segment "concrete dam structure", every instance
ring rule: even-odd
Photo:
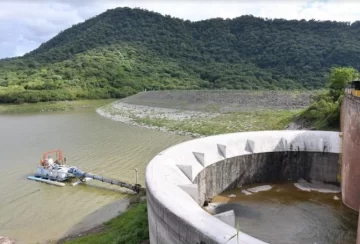
[[[266,243],[236,229],[234,212],[230,211],[216,215],[211,215],[202,208],[206,200],[224,191],[246,184],[289,180],[296,181],[302,179],[319,181],[331,183],[339,183],[339,173],[340,169],[339,156],[341,145],[339,132],[311,131],[260,131],[226,134],[207,137],[189,141],[170,147],[154,157],[148,165],[146,171],[146,180],[150,242],[156,244],[185,243],[190,244],[211,244],[220,243],[235,244],[242,243],[250,244]]]
[[[342,103],[341,112],[341,130],[342,142],[341,155],[341,163],[342,167],[341,172],[341,180],[342,200],[344,204],[355,211],[359,211],[360,205],[360,159],[359,155],[360,151],[360,103],[359,90],[350,89],[350,93],[346,92]],[[360,219],[359,217],[357,233],[357,244],[360,244]]]
[[[341,183],[343,203],[356,211],[359,211],[360,203],[360,140],[360,98],[346,93],[342,103],[341,114],[342,147],[341,159],[342,163],[342,179]],[[359,239],[357,243],[360,243]]]

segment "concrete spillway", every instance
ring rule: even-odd
[[[220,135],[197,139],[176,145],[158,154],[148,165],[146,171],[146,181],[148,200],[148,210],[150,239],[150,243],[197,243],[202,244],[225,243],[233,244],[237,243],[264,243],[264,242],[235,229],[232,223],[234,218],[233,212],[223,213],[219,216],[212,216],[201,208],[206,200],[222,192],[239,186],[243,184],[266,182],[277,180],[297,180],[301,179],[334,182],[338,182],[340,142],[339,133],[335,132],[311,131],[261,131]]]

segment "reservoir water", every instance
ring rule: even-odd
[[[147,163],[159,152],[172,145],[190,138],[128,125],[105,118],[93,112],[64,112],[17,115],[0,115],[0,228],[0,235],[15,238],[18,243],[34,243],[57,239],[72,232],[92,227],[116,215],[123,210],[129,196],[121,188],[100,182],[91,181],[84,185],[59,187],[33,181],[27,180],[27,176],[32,174],[38,165],[43,152],[57,148],[62,149],[67,160],[67,164],[76,166],[87,172],[91,172],[113,178],[131,182],[135,182],[134,168],[138,169],[140,184],[144,185],[144,174]]]
[[[291,182],[279,184],[271,184],[271,190],[254,193],[250,195],[246,195],[241,191],[258,185],[250,185],[245,187],[224,192],[213,199],[213,203],[221,204],[215,208],[214,212],[219,213],[231,210],[234,210],[236,218],[236,225],[239,230],[269,243],[280,244],[350,244],[356,243],[356,236],[358,213],[346,207],[342,203],[340,194],[299,191]]]

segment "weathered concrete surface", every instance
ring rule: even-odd
[[[360,221],[360,214],[359,215],[358,222],[357,231],[357,235],[356,244],[360,244],[360,223],[359,225]],[[358,210],[359,212],[360,212],[360,210]]]
[[[235,214],[234,210],[229,210],[231,211],[228,211],[214,215],[214,216],[222,221],[227,224],[233,227],[237,227],[235,225],[236,223]]]
[[[337,183],[337,174],[339,170],[338,154],[334,153],[311,152],[293,151],[287,152],[275,152],[252,154],[235,157],[218,162],[207,167],[197,175],[194,181],[199,187],[199,197],[198,204],[203,205],[205,199],[210,198],[219,194],[224,191],[239,187],[246,184],[261,183],[280,182],[288,180],[297,181],[301,179],[310,181],[312,180],[333,183]]]
[[[263,131],[259,132],[251,132],[227,134],[202,138],[182,143],[169,148],[155,156],[148,165],[146,171],[146,182],[148,197],[148,208],[150,243],[183,243],[210,244],[217,243],[240,244],[255,244],[263,242],[242,232],[238,233],[236,229],[208,213],[199,206],[205,198],[205,194],[196,195],[194,190],[198,187],[198,193],[206,193],[209,197],[222,191],[229,187],[235,187],[241,182],[252,182],[272,180],[277,177],[298,179],[302,177],[333,182],[336,181],[337,159],[340,144],[339,133],[335,132],[311,131]],[[209,184],[205,179],[214,179]]]
[[[345,96],[343,100],[341,112],[342,139],[343,143],[341,156],[342,160],[342,172],[341,176],[342,198],[343,203],[354,210],[358,211],[360,206],[360,136],[360,102],[359,98],[351,96]]]

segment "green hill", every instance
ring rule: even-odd
[[[106,12],[63,31],[37,49],[19,58],[0,60],[0,103],[14,103],[91,98],[120,98],[143,90],[182,89],[312,89],[321,88],[327,81],[325,77],[333,66],[351,66],[360,69],[360,21],[351,24],[343,22],[294,20],[290,21],[281,19],[268,20],[251,16],[243,16],[233,19],[213,19],[195,22],[187,21],[140,9],[118,8]]]

